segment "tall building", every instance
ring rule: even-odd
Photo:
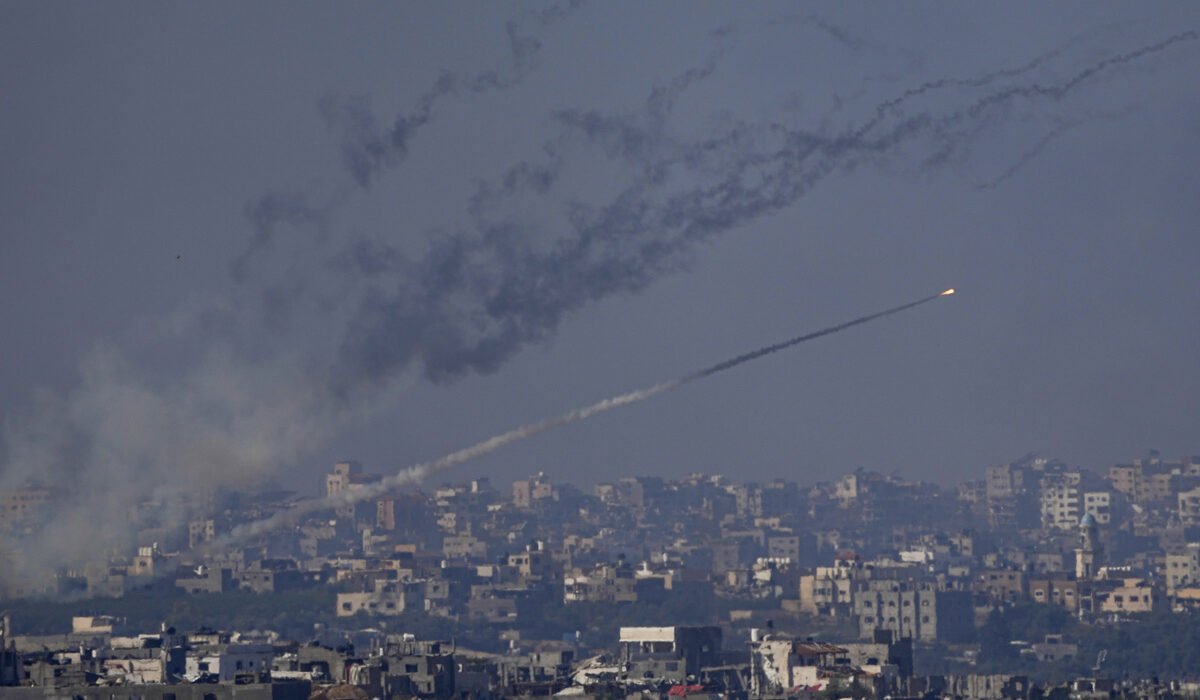
[[[1091,513],[1085,513],[1079,521],[1080,545],[1076,550],[1076,578],[1081,581],[1094,579],[1103,558],[1103,547],[1099,541],[1097,521]]]
[[[382,477],[378,475],[363,473],[361,464],[354,461],[346,461],[335,464],[332,472],[326,476],[326,495],[330,497],[342,492],[359,490],[381,481]],[[352,503],[340,505],[335,509],[338,517],[369,520],[375,517],[375,502],[369,503]]]

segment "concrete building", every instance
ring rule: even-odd
[[[330,497],[343,492],[359,490],[380,482],[382,477],[375,474],[363,473],[361,464],[355,461],[343,461],[335,464],[332,472],[326,476],[326,496]],[[339,517],[374,521],[377,516],[375,503],[372,501],[348,504],[340,506],[335,510]]]
[[[759,641],[752,638],[751,689],[754,694],[774,695],[789,693],[798,688],[823,688],[828,675],[821,672],[848,666],[847,649],[836,645],[820,642],[770,638]]]
[[[1107,613],[1145,613],[1153,611],[1159,600],[1157,593],[1149,582],[1140,578],[1126,578],[1117,586],[1106,592],[1097,594],[1099,612]]]
[[[1081,491],[1078,485],[1066,484],[1052,484],[1044,487],[1041,494],[1041,513],[1043,528],[1048,529],[1069,530],[1078,524],[1082,509]]]
[[[557,493],[555,487],[545,480],[545,474],[540,472],[536,475],[531,477],[527,480],[513,482],[512,489],[514,507],[521,509],[528,509],[535,503],[542,500],[556,498]]]
[[[897,638],[889,631],[877,631],[872,641],[847,643],[842,645],[846,650],[846,657],[852,666],[876,673],[881,673],[884,666],[891,666],[895,668],[899,678],[903,679],[911,677],[914,673],[913,644],[910,638]]]
[[[794,566],[799,564],[801,560],[801,536],[794,534],[775,534],[767,537],[767,558],[778,561],[786,561]]]
[[[976,594],[982,595],[990,600],[1000,602],[1013,602],[1023,599],[1028,593],[1026,578],[1024,572],[1012,569],[985,569],[976,573],[973,590]]]
[[[1178,515],[1180,520],[1184,525],[1191,526],[1200,525],[1200,486],[1192,489],[1179,492],[1177,498]]]
[[[1040,480],[1041,493],[1040,497],[1042,526],[1045,530],[1074,530],[1085,510],[1086,494],[1093,493],[1093,507],[1099,509],[1095,495],[1102,492],[1096,488],[1098,480],[1088,472],[1077,470],[1063,470],[1044,474]]]
[[[1031,579],[1029,583],[1029,595],[1035,602],[1059,605],[1074,613],[1078,613],[1081,608],[1081,600],[1090,599],[1090,582],[1076,580],[1063,575],[1054,577],[1038,578]]]
[[[1168,592],[1173,592],[1179,589],[1192,587],[1200,582],[1200,543],[1188,543],[1183,551],[1165,554],[1164,563],[1164,578]]]
[[[596,602],[619,603],[635,602],[637,598],[636,586],[637,580],[631,570],[620,570],[616,567],[604,563],[586,572],[577,570],[564,577],[564,603]]]
[[[1143,506],[1167,502],[1179,491],[1178,486],[1182,473],[1173,473],[1171,466],[1155,457],[1143,460],[1137,460],[1132,464],[1117,465],[1109,469],[1108,476],[1114,490],[1123,493],[1134,503]]]
[[[853,593],[854,614],[859,620],[860,638],[873,639],[877,631],[890,631],[895,638],[909,638],[927,641],[965,642],[974,638],[972,594],[968,591],[938,590],[935,582],[876,579],[858,583]]]
[[[1113,512],[1113,494],[1108,491],[1085,491],[1083,497],[1083,511],[1092,515],[1097,524],[1104,526],[1112,524]]]
[[[870,678],[876,690],[897,690],[899,680],[911,677],[913,672],[912,639],[895,640],[890,633],[880,630],[870,642],[833,645],[811,639],[803,641],[769,635],[763,638],[758,630],[751,630],[751,693],[767,695],[788,695],[797,690],[823,690],[833,682],[862,677]]]
[[[419,582],[409,582],[384,579],[374,579],[372,590],[363,592],[338,593],[336,601],[336,613],[338,617],[352,616],[359,612],[364,612],[371,615],[399,615],[407,610],[421,609],[423,605],[423,585]]]
[[[853,555],[835,557],[833,566],[820,566],[815,568],[814,573],[801,575],[799,583],[799,607],[801,611],[808,614],[837,615],[851,612],[853,586],[855,581],[866,579],[870,574],[865,570],[861,558]]]
[[[185,665],[185,673],[188,678],[195,679],[208,675],[215,678],[219,683],[232,683],[249,678],[251,683],[269,681],[274,652],[273,646],[269,644],[217,644],[215,645],[201,645],[187,653]]]
[[[679,681],[699,677],[701,668],[718,665],[722,643],[722,633],[720,627],[711,626],[695,627],[675,626],[671,627],[621,627],[619,634],[619,642],[621,646],[621,659],[630,669],[630,677],[645,678],[658,678]]]
[[[486,542],[470,535],[448,535],[443,538],[443,555],[446,559],[457,560],[467,560],[479,561],[487,559],[488,547]]]
[[[450,698],[456,691],[456,667],[453,649],[448,647],[444,642],[415,640],[409,634],[400,637],[390,636],[380,654],[382,673],[380,677],[380,687],[371,689],[383,697]]]

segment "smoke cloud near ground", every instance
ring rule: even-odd
[[[536,76],[551,33],[573,18],[577,3],[519,16],[505,27],[508,51],[493,67],[471,73],[444,73],[383,128],[366,96],[327,96],[317,104],[324,121],[339,140],[344,177],[328,187],[272,191],[247,208],[251,231],[247,248],[233,262],[231,292],[193,299],[169,315],[138,326],[134,342],[101,346],[84,358],[79,386],[63,395],[46,394],[5,427],[8,458],[0,477],[0,490],[37,482],[55,487],[59,501],[53,516],[14,547],[24,571],[47,572],[107,553],[128,554],[134,526],[172,532],[213,486],[241,487],[271,478],[397,399],[397,386],[414,372],[437,384],[496,371],[523,348],[551,339],[565,319],[598,300],[639,292],[659,278],[685,269],[702,244],[796,204],[829,176],[871,166],[923,172],[963,163],[978,142],[1005,125],[1020,123],[1031,158],[1085,109],[1087,87],[1120,77],[1120,70],[1197,38],[1189,31],[1140,48],[1110,51],[1104,59],[1071,60],[1069,46],[985,75],[925,82],[853,115],[836,109],[814,127],[792,122],[786,110],[768,116],[725,113],[699,126],[679,105],[725,70],[727,57],[746,43],[741,27],[721,27],[711,34],[709,51],[684,71],[655,81],[638,107],[610,112],[592,106],[556,107],[548,117],[554,133],[499,172],[477,178],[471,194],[446,225],[421,236],[362,231],[347,222],[365,195],[405,168],[411,153],[444,114],[470,107],[478,96],[519,89]],[[571,188],[593,167],[616,173],[600,194]],[[827,23],[808,23],[847,51],[857,50],[853,36]],[[648,392],[585,411],[603,410],[672,388],[661,384]],[[530,201],[555,214],[546,221],[526,216]],[[1063,77],[1048,79],[1040,72],[1053,62]],[[467,450],[491,450],[519,435]]]

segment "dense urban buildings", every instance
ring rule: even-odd
[[[623,477],[585,491],[539,473],[503,489],[487,480],[400,489],[323,510],[305,510],[291,493],[209,493],[192,499],[178,494],[130,513],[130,548],[45,575],[25,563],[19,537],[54,512],[55,490],[36,484],[1,495],[7,616],[0,627],[0,683],[3,697],[162,698],[372,698],[575,694],[595,696],[724,694],[739,697],[1035,697],[1059,691],[1075,697],[1196,694],[1200,670],[1192,656],[1163,657],[1159,677],[1140,674],[1125,640],[1155,625],[1194,624],[1200,600],[1199,458],[1167,459],[1153,453],[1101,475],[1037,456],[987,468],[950,490],[861,469],[826,483],[738,483],[721,476]],[[342,461],[324,480],[329,496],[379,484],[359,463]],[[299,515],[253,537],[229,537],[240,525],[291,510]]]

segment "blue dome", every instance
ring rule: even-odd
[[[1080,521],[1079,525],[1082,527],[1090,527],[1096,525],[1096,520],[1090,512],[1085,512]]]

